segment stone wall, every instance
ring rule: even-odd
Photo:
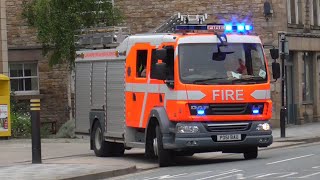
[[[8,57],[7,40],[7,35],[6,18],[6,10],[5,1],[1,1],[0,4],[0,74],[3,74],[8,75]]]
[[[36,98],[41,97],[41,121],[57,121],[59,126],[69,119],[68,114],[67,82],[68,70],[66,66],[56,67],[50,68],[48,64],[48,59],[42,56],[41,47],[36,38],[36,31],[28,26],[26,22],[21,15],[22,10],[23,0],[6,0],[7,10],[7,20],[8,36],[9,58],[9,63],[18,62],[38,61],[39,79],[39,84],[40,94],[36,96],[31,96],[17,97],[20,99]]]
[[[6,1],[7,11],[7,20],[8,40],[8,45],[9,49],[15,47],[32,47],[37,46],[39,45],[36,40],[36,31],[33,29],[28,27],[27,23],[23,18],[21,13],[22,13],[23,0],[8,0]]]

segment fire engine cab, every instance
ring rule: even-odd
[[[261,40],[257,35],[251,34],[253,28],[251,24],[231,23],[227,24],[191,25],[185,24],[176,26],[174,33],[156,33],[133,35],[129,36],[117,47],[113,49],[91,50],[78,51],[75,68],[76,114],[76,133],[90,135],[91,148],[98,157],[123,155],[125,150],[133,148],[144,148],[147,157],[158,157],[159,167],[171,165],[174,156],[191,156],[196,153],[220,151],[226,153],[243,153],[245,159],[253,159],[258,157],[258,147],[266,147],[272,144],[273,140],[272,132],[269,121],[272,115],[272,102],[270,98],[270,86],[271,76]],[[272,66],[273,78],[279,78],[280,66],[275,61]]]

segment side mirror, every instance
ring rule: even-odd
[[[272,59],[278,59],[279,57],[279,49],[270,49],[270,52]]]
[[[157,63],[154,65],[154,69],[152,71],[151,77],[155,79],[162,80],[166,80],[167,78],[167,64],[165,63]]]
[[[235,52],[231,52],[227,50],[229,49],[227,47],[229,46],[219,45],[218,46],[218,52],[214,52],[212,55],[212,60],[215,61],[224,61],[226,57],[226,55],[234,53]]]
[[[220,52],[216,52],[218,53],[213,53],[212,58],[212,60],[217,61],[224,61],[226,57],[226,53]]]
[[[280,77],[281,72],[280,71],[280,64],[276,62],[274,62],[273,61],[272,66],[273,79],[279,79]]]
[[[162,62],[166,62],[167,56],[167,49],[157,49],[156,52],[156,58],[162,60],[164,61]]]

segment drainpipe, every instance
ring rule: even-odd
[[[306,0],[305,9],[305,18],[304,27],[304,31],[305,33],[309,33],[311,28],[310,26],[311,22],[310,15],[310,0]]]

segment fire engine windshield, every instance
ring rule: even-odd
[[[267,76],[265,60],[261,45],[253,43],[230,43],[226,46],[221,46],[220,44],[181,44],[178,51],[179,55],[180,77],[181,82],[187,84],[244,84],[263,83],[267,82]]]

